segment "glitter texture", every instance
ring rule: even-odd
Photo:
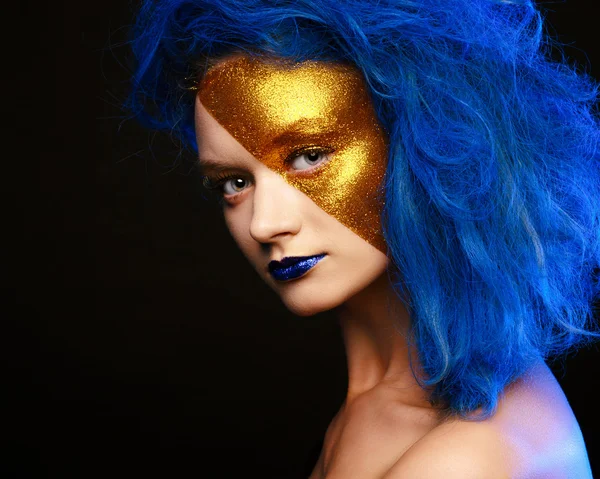
[[[316,265],[320,261],[325,257],[325,254],[321,254],[313,257],[307,257],[304,259],[288,266],[281,268],[276,268],[269,265],[269,270],[274,279],[281,281],[287,281],[302,276]]]
[[[282,176],[285,181],[307,195],[322,209],[385,254],[386,246],[381,233],[380,217],[383,205],[379,193],[387,162],[387,138],[377,119],[361,74],[354,68],[345,64],[310,61],[295,64],[282,61],[262,61],[246,56],[235,56],[208,70],[199,86],[199,99],[210,114],[247,150],[257,159]],[[297,175],[284,161],[295,151],[302,147],[330,149],[329,160],[310,175]]]

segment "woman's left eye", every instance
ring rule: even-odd
[[[327,157],[327,151],[323,150],[315,150],[311,151],[305,152],[294,157],[289,163],[291,167],[295,170],[305,170],[317,165],[323,162]]]

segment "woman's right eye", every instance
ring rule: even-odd
[[[241,175],[236,175],[231,174],[227,175],[222,175],[215,178],[203,177],[203,185],[210,190],[218,190],[222,196],[234,196],[246,189],[250,182]]]
[[[228,195],[235,195],[242,192],[248,185],[248,180],[245,179],[238,176],[228,178],[228,179],[220,184],[223,189],[223,194]]]
[[[223,194],[228,195],[234,195],[239,193],[247,187],[249,182],[245,179],[241,177],[236,177],[232,176],[221,182],[221,186]]]

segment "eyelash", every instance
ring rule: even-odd
[[[223,185],[229,180],[243,177],[243,174],[229,174],[225,173],[218,175],[214,178],[203,177],[203,184],[207,189],[214,190],[219,190],[221,195],[220,200],[223,201],[225,197],[223,190]],[[331,148],[313,147],[303,147],[291,153],[283,162],[287,165],[291,164],[293,160],[302,155],[314,153],[327,155],[335,151]],[[296,170],[299,172],[299,176],[303,176],[304,171],[310,172],[320,168],[323,164],[328,162],[330,160],[326,159],[321,162],[313,168],[308,168],[304,170]],[[230,199],[234,198],[243,193],[245,189],[238,193],[226,196]]]

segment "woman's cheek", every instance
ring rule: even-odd
[[[249,249],[250,244],[254,241],[250,235],[250,226],[252,210],[250,201],[245,201],[239,196],[249,196],[244,192],[229,200],[224,205],[224,219],[227,227],[240,248],[245,252]]]

